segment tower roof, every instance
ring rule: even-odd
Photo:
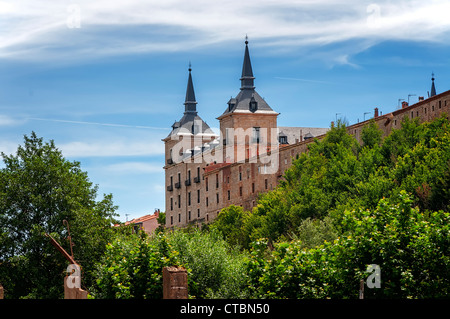
[[[229,100],[227,109],[225,111],[219,118],[230,113],[268,113],[277,114],[257,92],[256,92],[254,84],[254,79],[248,46],[248,39],[246,36],[244,57],[242,70],[240,91],[236,97]]]
[[[191,65],[189,63],[189,73],[185,101],[184,103],[185,107],[185,111],[183,117],[179,121],[175,121],[172,126],[172,130],[168,137],[173,135],[186,134],[207,134],[216,135],[211,129],[205,121],[199,116],[196,108],[197,102],[195,96],[194,88],[193,83],[191,71],[192,71]]]
[[[434,77],[434,73],[432,73],[432,84],[431,88],[430,97],[432,97],[436,95],[436,91],[434,82],[435,78]]]
[[[255,77],[253,75],[252,67],[249,53],[248,44],[248,38],[246,37],[245,45],[245,50],[241,79],[240,77],[241,83],[241,90],[245,89],[249,89],[253,90],[255,88],[254,85],[254,81]]]
[[[191,70],[192,72],[191,64],[189,64],[189,71],[188,82],[186,91],[185,104],[184,102],[185,108],[185,113],[193,113],[197,114],[196,106],[197,102],[195,96],[194,88],[192,79]]]

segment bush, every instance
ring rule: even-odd
[[[414,200],[403,191],[395,198],[381,200],[375,210],[358,209],[345,212],[343,219],[346,234],[332,242],[326,242],[321,246],[311,249],[306,249],[300,240],[278,243],[272,252],[267,252],[264,243],[259,242],[255,244],[247,264],[250,286],[253,295],[258,298],[358,298],[360,280],[366,280],[369,275],[366,271],[368,265],[377,263],[381,268],[381,289],[365,289],[365,298],[445,298],[450,292],[450,214],[441,211],[423,215],[418,208],[410,207]]]
[[[162,269],[167,266],[175,266],[179,265],[177,258],[178,253],[174,251],[164,234],[159,234],[152,237],[147,237],[143,232],[139,235],[131,235],[117,239],[113,242],[107,245],[106,251],[101,263],[97,267],[97,280],[96,285],[89,290],[95,298],[106,299],[161,299],[163,292]]]
[[[195,229],[188,232],[180,231],[175,231],[169,235],[169,241],[179,253],[179,261],[189,269],[189,294],[198,298],[246,298],[246,293],[245,289],[246,285],[244,257],[246,253],[240,252],[238,248],[228,245],[219,232],[213,230],[205,232]]]

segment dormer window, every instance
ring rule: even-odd
[[[279,136],[279,143],[282,144],[288,144],[287,140],[287,136]]]
[[[257,103],[253,96],[252,97],[249,104],[249,108],[251,112],[253,112],[257,111]]]
[[[233,109],[236,103],[236,99],[232,98],[231,98],[228,103],[228,112],[231,112]]]

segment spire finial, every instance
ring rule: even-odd
[[[188,69],[190,73],[192,70],[191,65],[191,61],[189,61],[189,69]]]
[[[436,95],[436,90],[434,82],[435,78],[434,77],[435,75],[433,71],[432,74],[432,83],[430,97],[432,97]]]
[[[245,39],[245,43],[247,46],[248,42],[248,36],[246,33]]]

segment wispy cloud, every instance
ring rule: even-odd
[[[14,118],[10,116],[0,114],[0,129],[1,127],[10,126],[14,126],[23,124],[25,121],[25,120]]]
[[[158,130],[167,131],[171,130],[169,128],[155,127],[151,126],[131,125],[112,123],[92,122],[84,121],[64,120],[60,119],[42,118],[35,118],[31,117],[26,120],[45,121],[51,122],[66,123],[74,124],[89,125],[105,126],[112,127],[133,128],[143,129]],[[0,114],[0,126],[2,123],[2,118]]]
[[[121,163],[113,164],[107,166],[105,170],[118,174],[127,174],[127,175],[131,174],[154,173],[161,173],[163,170],[162,165],[158,165],[146,162],[125,162]]]
[[[317,80],[309,79],[298,78],[286,77],[275,77],[275,79],[285,80],[290,81],[295,81],[306,82],[313,83],[326,84],[330,84],[333,82]]]
[[[157,142],[140,142],[123,140],[117,141],[109,140],[111,141],[94,141],[90,142],[82,141],[76,141],[60,144],[57,147],[62,150],[64,156],[73,158],[92,157],[109,157],[116,156],[120,157],[131,156],[155,156],[164,154],[164,144]]]
[[[315,1],[269,0],[254,0],[242,1],[232,0],[217,2],[202,0],[183,1],[179,0],[149,1],[130,0],[126,1],[111,1],[103,0],[93,1],[61,2],[24,0],[13,3],[0,1],[0,31],[2,35],[0,42],[0,57],[50,59],[60,58],[73,59],[100,57],[104,55],[164,51],[188,50],[215,43],[223,43],[240,38],[247,32],[252,39],[264,39],[265,46],[276,46],[281,42],[288,47],[319,45],[356,40],[369,40],[373,43],[393,39],[420,41],[445,41],[445,36],[450,30],[450,21],[447,16],[450,11],[450,4],[447,0],[421,1],[397,1],[381,0],[374,3],[370,1],[319,0]]]

